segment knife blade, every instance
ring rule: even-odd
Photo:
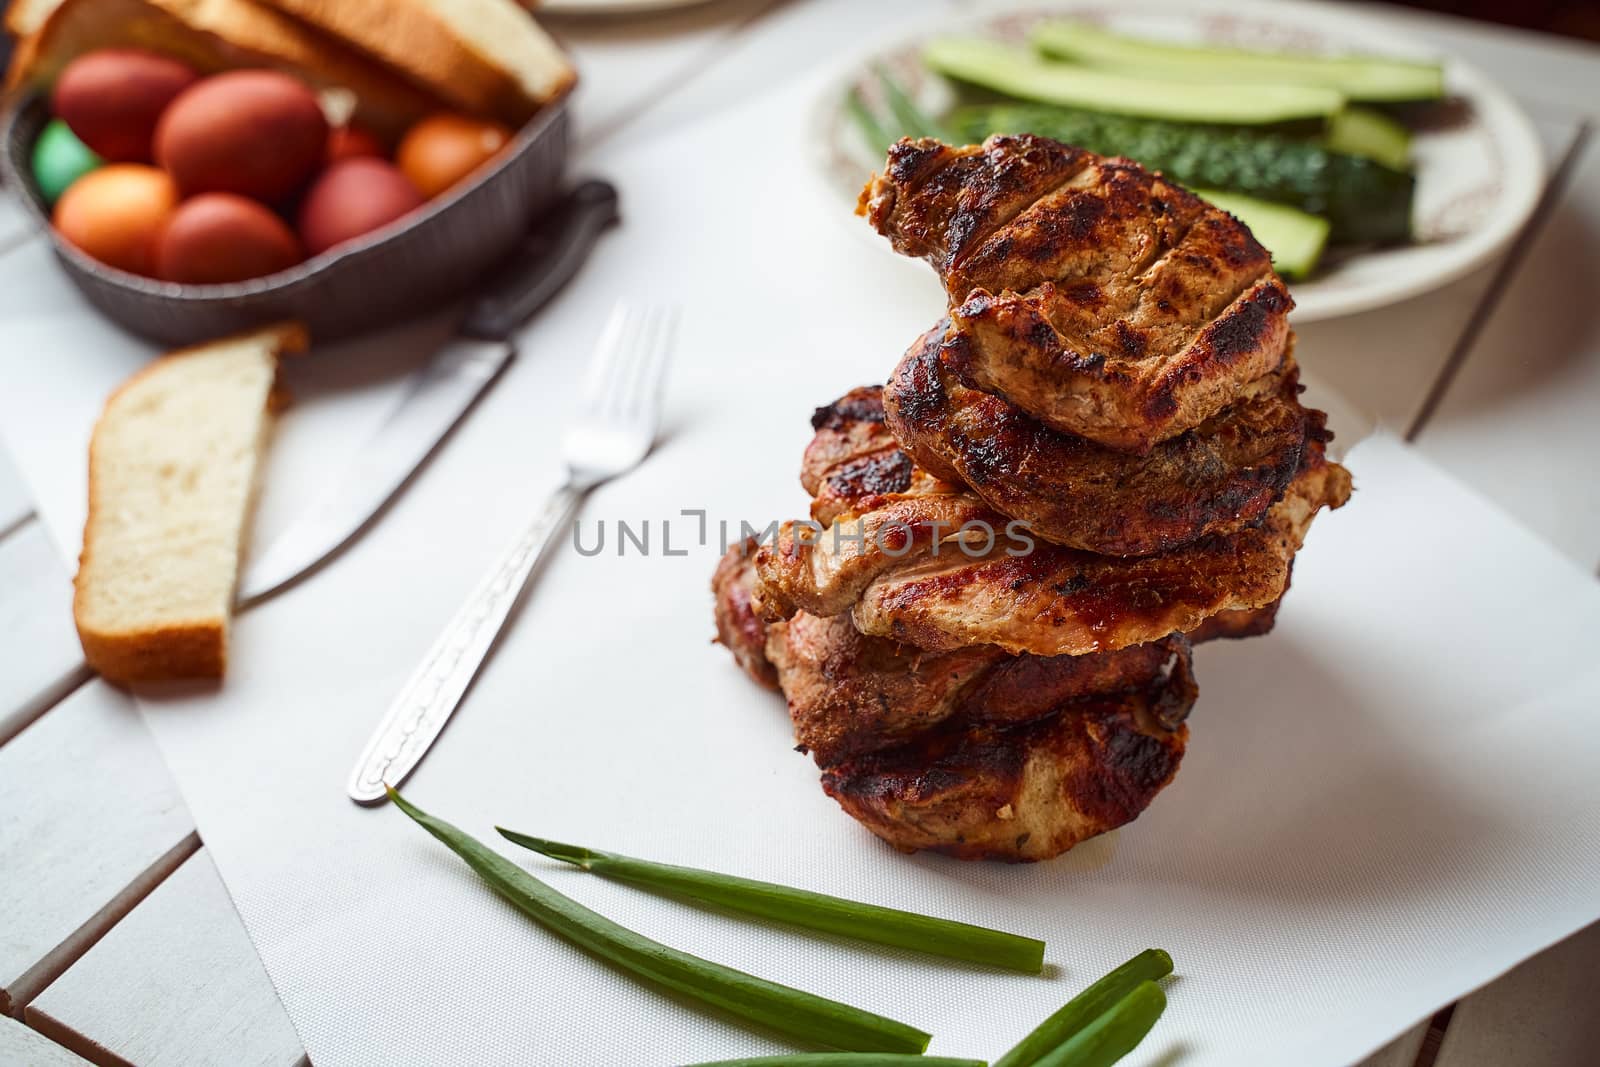
[[[618,218],[617,190],[607,182],[592,180],[580,183],[547,212],[511,258],[469,306],[454,338],[412,375],[396,408],[355,456],[302,513],[246,568],[236,599],[241,608],[257,602],[317,568],[367,528],[411,479],[514,357],[514,332],[578,271],[602,232]]]

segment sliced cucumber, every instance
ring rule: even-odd
[[[965,141],[979,142],[991,134],[1035,133],[1107,156],[1124,155],[1184,186],[1222,189],[1286,205],[1330,220],[1335,243],[1392,243],[1410,239],[1415,176],[1364,157],[1332,151],[1318,141],[1290,138],[1256,128],[1193,125],[1034,104],[960,107],[945,120]]]
[[[1325,119],[1341,109],[1344,97],[1335,90],[1316,86],[1212,85],[1153,80],[1047,61],[1025,49],[1014,48],[995,41],[971,38],[942,38],[928,43],[923,59],[932,70],[951,78],[1017,98],[1111,113],[1192,122],[1249,125],[1275,124],[1307,119]]]
[[[1284,205],[1260,200],[1239,194],[1212,190],[1195,189],[1197,195],[1233,215],[1247,226],[1260,244],[1272,254],[1273,264],[1278,273],[1291,280],[1304,279],[1314,270],[1327,243],[1330,231],[1329,220]]]
[[[1331,117],[1323,142],[1331,150],[1367,158],[1399,170],[1409,169],[1411,133],[1407,128],[1387,115],[1369,108],[1348,107]]]
[[[1278,53],[1172,43],[1120,36],[1081,22],[1053,20],[1036,25],[1030,36],[1034,47],[1048,56],[1127,73],[1170,80],[1234,85],[1255,84],[1318,86],[1336,90],[1351,100],[1388,102],[1437,99],[1444,94],[1443,73],[1440,64],[1367,56],[1329,56],[1305,53]]]

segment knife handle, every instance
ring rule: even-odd
[[[441,634],[391,706],[354,767],[347,786],[348,795],[358,803],[371,804],[386,800],[385,784],[397,787],[418,765],[455,710],[492,647],[540,559],[571,518],[587,489],[569,481],[554,493],[539,516],[482,581]]]
[[[465,336],[492,341],[505,341],[574,276],[602,232],[619,219],[617,190],[609,182],[593,179],[580,183],[544,214],[508,261],[494,273],[492,280],[469,308],[460,331]]]

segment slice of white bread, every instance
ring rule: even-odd
[[[264,0],[376,58],[467,113],[497,117],[519,127],[546,103],[566,93],[576,81],[576,72],[559,46],[515,0]]]
[[[12,0],[5,13],[5,27],[14,36],[21,37],[33,33],[40,27],[51,12],[60,4],[61,0]]]
[[[296,75],[318,90],[343,89],[357,97],[357,117],[380,134],[393,139],[419,118],[440,108],[442,99],[349,46],[257,0],[62,0],[36,31],[19,42],[7,75],[7,88],[48,86],[70,59],[99,47],[138,46],[178,58],[205,73],[240,67],[268,67]]]
[[[108,680],[120,684],[190,678],[221,678],[226,666],[229,624],[258,468],[268,440],[279,354],[304,349],[308,338],[299,323],[285,323],[166,354],[135,375],[110,397],[94,431],[89,455],[89,498],[83,548],[75,584],[74,615],[87,662]]]

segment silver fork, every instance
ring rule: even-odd
[[[636,467],[650,451],[659,425],[662,387],[676,331],[677,315],[673,309],[633,307],[619,302],[604,328],[586,384],[584,408],[563,436],[561,449],[568,476],[524,534],[511,546],[449,623],[386,713],[353,770],[347,786],[349,797],[361,804],[379,803],[386,799],[385,784],[396,786],[418,765],[451,716],[495,642],[517,600],[550,544],[559,538],[589,490]]]

